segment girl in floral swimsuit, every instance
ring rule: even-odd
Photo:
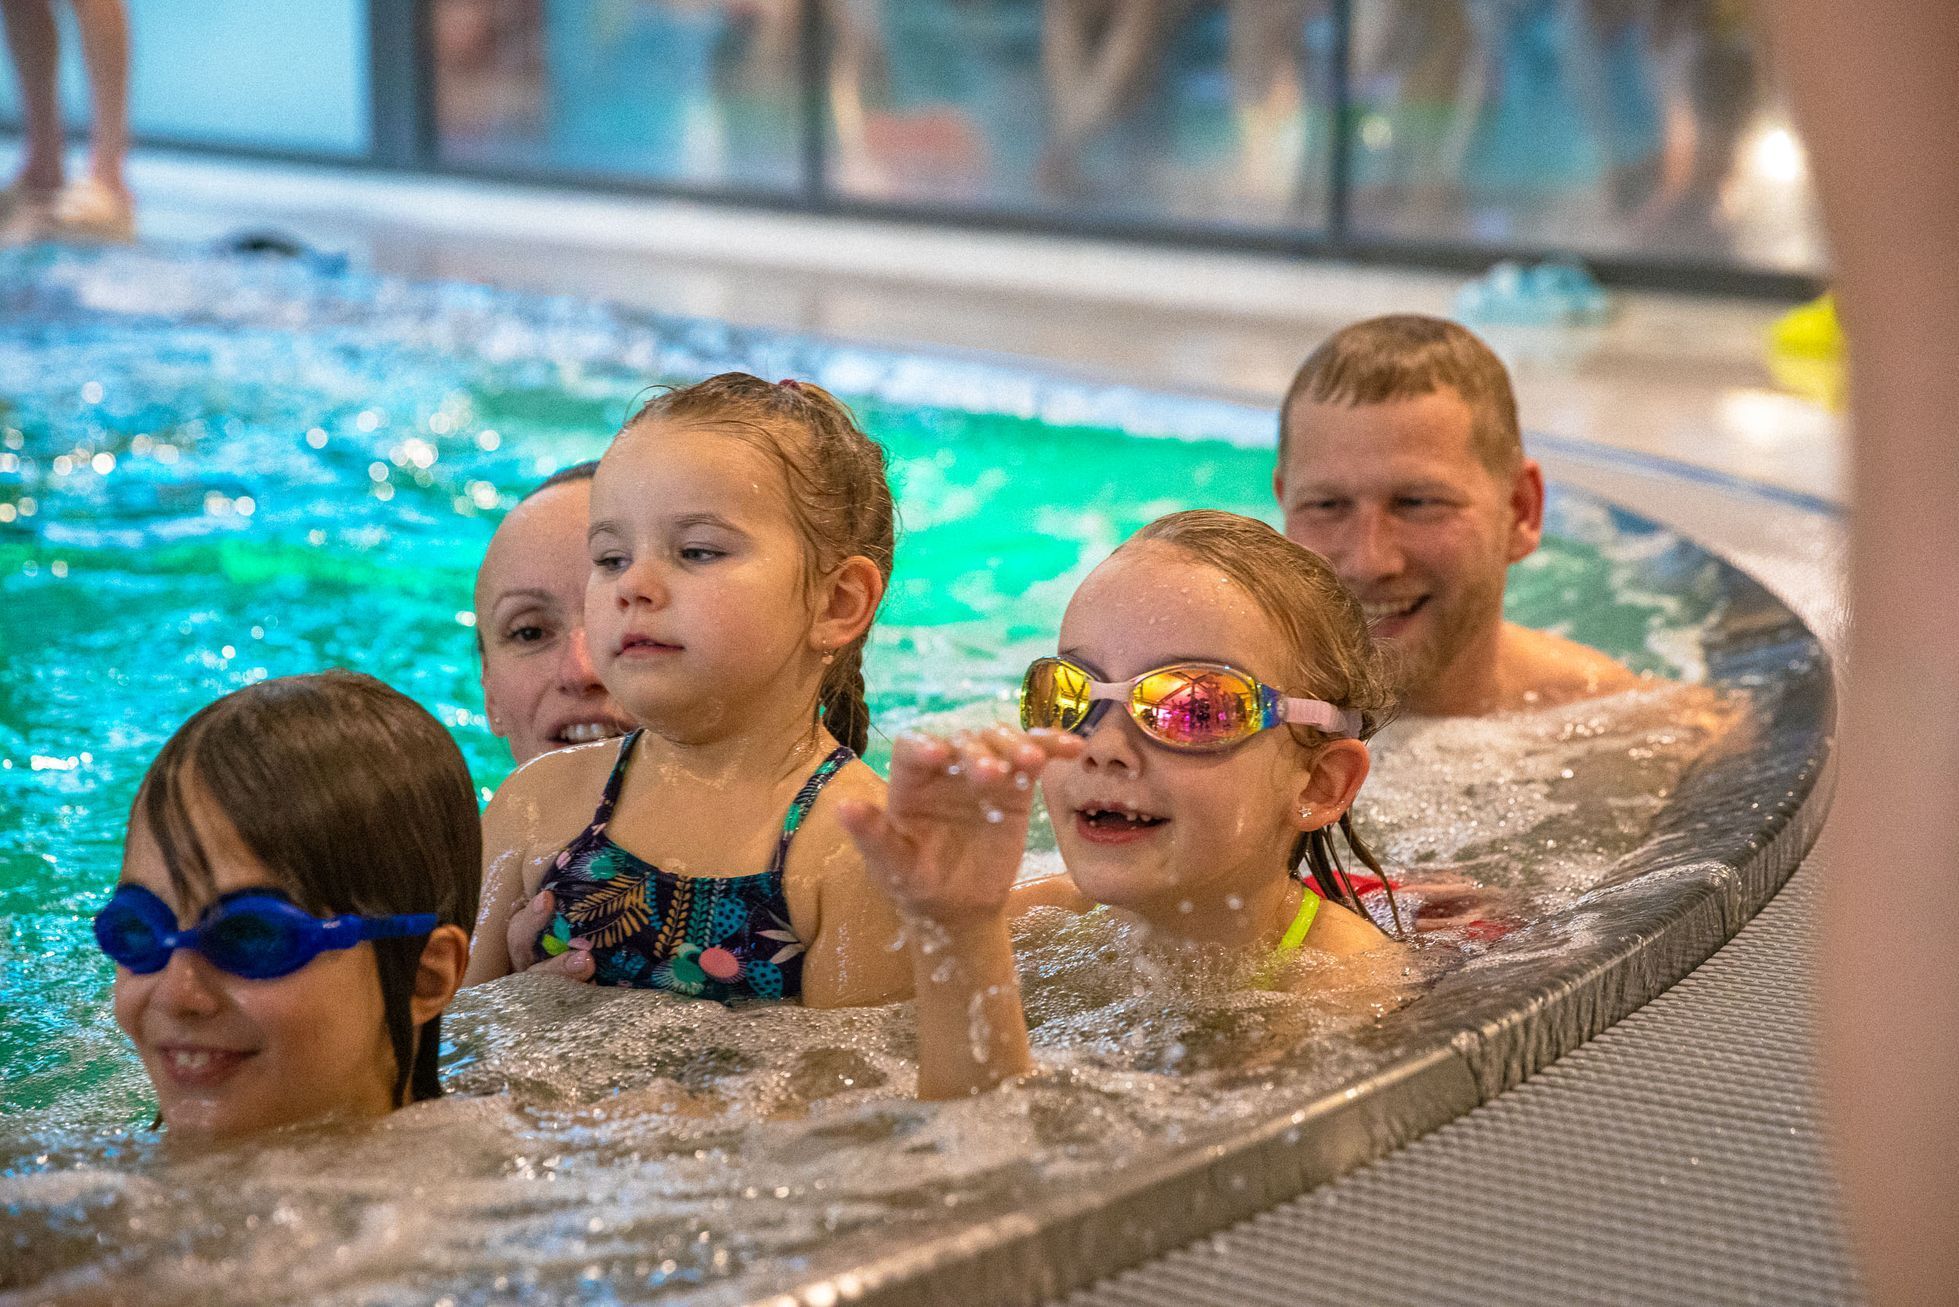
[[[602,459],[593,481],[585,629],[592,663],[612,698],[643,727],[627,737],[546,753],[510,776],[486,810],[484,905],[473,944],[469,984],[524,969],[721,1000],[793,998],[816,1007],[879,1003],[907,996],[912,983],[891,903],[868,882],[861,857],[834,820],[835,796],[877,801],[884,785],[857,757],[868,734],[860,655],[891,570],[894,512],[881,453],[836,399],[812,385],[727,374],[655,397],[626,424]]]

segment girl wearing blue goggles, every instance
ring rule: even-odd
[[[260,980],[290,975],[325,951],[351,948],[362,942],[430,934],[439,921],[434,913],[376,916],[342,915],[320,919],[305,912],[277,889],[244,889],[222,895],[190,929],[177,930],[175,913],[157,895],[140,885],[122,884],[94,920],[94,933],[101,950],[120,966],[142,976],[163,970],[175,950],[192,948],[219,969],[242,978]]]
[[[373,1117],[438,1093],[439,1017],[463,976],[479,881],[481,840],[473,786],[455,742],[427,711],[369,676],[329,672],[262,682],[216,701],[186,722],[158,754],[139,790],[124,851],[121,881],[94,920],[96,940],[117,966],[113,1007],[155,1087],[160,1121],[175,1137],[221,1138],[288,1124]]]

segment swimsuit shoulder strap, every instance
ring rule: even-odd
[[[1282,956],[1300,950],[1318,914],[1323,899],[1309,887],[1302,887],[1302,901],[1299,909],[1277,948],[1277,953]]]
[[[635,745],[642,732],[642,728],[630,732],[622,740],[617,759],[608,777],[599,803],[594,815],[592,825],[598,826],[609,822],[622,789],[625,776]]]
[[[770,873],[779,874],[784,870],[789,849],[794,837],[821,791],[840,770],[857,756],[849,747],[840,745],[824,759],[796,794],[786,814],[776,850],[769,869]]]

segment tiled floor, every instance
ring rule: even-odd
[[[146,239],[204,241],[247,229],[283,231],[386,272],[613,299],[650,308],[857,340],[1012,354],[1111,379],[1274,402],[1304,354],[1340,323],[1388,310],[1448,312],[1457,277],[1127,244],[805,217],[678,202],[153,153],[138,156],[132,170]],[[1774,386],[1764,358],[1765,332],[1784,305],[1685,295],[1624,294],[1612,324],[1592,331],[1510,330],[1489,333],[1514,368],[1527,429],[1658,455],[1825,499],[1846,498],[1840,419]]]

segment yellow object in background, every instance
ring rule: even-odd
[[[1846,407],[1845,341],[1835,309],[1833,294],[1826,293],[1816,300],[1792,310],[1776,320],[1769,333],[1767,367],[1777,384],[1838,412]]]

